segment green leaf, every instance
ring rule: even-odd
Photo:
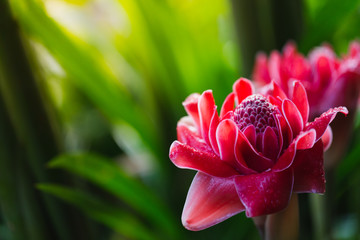
[[[107,65],[103,55],[97,49],[67,32],[62,28],[52,19],[47,15],[40,3],[34,0],[27,1],[12,1],[11,4],[13,11],[18,19],[26,34],[43,44],[56,59],[62,67],[75,86],[81,91],[110,119],[113,124],[121,124],[126,123],[136,130],[142,140],[155,155],[159,156],[162,148],[160,144],[160,135],[155,130],[159,128],[157,125],[141,106],[139,106],[127,89],[114,75]]]
[[[156,227],[160,229],[172,239],[176,239],[179,235],[173,217],[165,206],[160,202],[158,198],[143,185],[129,176],[116,165],[111,159],[107,159],[99,156],[88,154],[81,154],[77,155],[63,155],[56,158],[50,162],[49,166],[53,168],[61,168],[83,177],[118,197],[131,206],[141,214],[150,220]]]
[[[51,194],[80,209],[91,218],[107,226],[126,237],[132,239],[151,240],[158,239],[155,235],[140,222],[130,214],[116,206],[113,206],[87,193],[80,191],[77,189],[73,189],[54,184],[38,184],[36,187],[43,191]]]
[[[307,52],[311,48],[319,44],[324,41],[329,41],[334,34],[338,28],[344,21],[350,15],[358,8],[360,4],[360,0],[344,0],[340,1],[334,0],[329,0],[320,8],[314,13],[314,17],[311,19],[309,19],[308,30],[302,41],[300,46],[303,51]],[[311,5],[309,0],[308,6]]]

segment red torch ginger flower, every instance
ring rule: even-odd
[[[349,53],[342,58],[337,58],[334,52],[328,44],[317,48],[310,52],[307,58],[298,52],[294,43],[288,43],[284,48],[282,54],[277,51],[273,51],[268,58],[262,53],[257,55],[253,76],[256,84],[261,85],[274,81],[283,89],[287,96],[291,96],[292,81],[300,81],[306,89],[310,107],[310,118],[311,120],[328,109],[338,106],[345,106],[349,110],[349,114],[348,118],[340,117],[331,125],[334,131],[334,144],[327,154],[326,159],[326,165],[327,169],[331,169],[339,162],[347,148],[351,134],[358,102],[360,89],[360,43],[355,41],[350,44]],[[332,131],[329,126],[326,136],[332,138]]]
[[[278,85],[272,83],[265,94],[255,93],[252,83],[248,80],[241,78],[233,86],[233,92],[228,95],[223,104],[219,117],[211,89],[200,94],[193,94],[188,97],[183,104],[189,116],[183,117],[178,123],[177,130],[178,140],[173,142],[170,148],[169,157],[177,167],[198,170],[190,187],[182,214],[182,223],[187,229],[196,231],[207,228],[245,210],[248,217],[254,217],[278,212],[286,208],[292,193],[304,193],[308,192],[321,193],[325,192],[325,182],[323,164],[323,152],[324,145],[328,145],[329,138],[325,138],[323,143],[322,137],[328,126],[338,112],[347,113],[347,109],[343,107],[330,109],[312,122],[308,122],[309,108],[306,92],[302,84],[296,80],[293,84],[292,100],[288,98]]]
[[[307,92],[310,106],[310,119],[312,119],[328,109],[337,106],[346,106],[351,112],[356,110],[360,87],[360,43],[355,41],[350,44],[349,53],[341,59],[337,59],[336,55],[329,45],[318,47],[311,51],[307,58],[298,52],[294,43],[291,42],[285,45],[282,54],[277,51],[273,51],[268,59],[264,53],[258,53],[256,60],[253,75],[254,80],[257,84],[264,85],[274,81],[283,89],[288,96],[290,97],[292,82],[296,80],[300,81],[304,86]]]

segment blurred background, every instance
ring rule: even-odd
[[[360,37],[360,0],[354,0],[258,0],[252,1],[238,0],[100,0],[2,0],[0,7],[0,239],[112,239],[260,239],[251,219],[241,213],[220,224],[199,232],[189,232],[182,227],[180,218],[187,191],[195,171],[177,169],[168,158],[169,145],[176,137],[176,123],[185,113],[181,103],[190,93],[213,89],[216,102],[220,105],[232,88],[233,82],[241,76],[250,78],[256,52],[280,49],[290,39],[295,41],[303,53],[324,42],[330,43],[339,55],[346,52],[350,41]],[[360,233],[360,145],[359,124],[357,119],[352,141],[346,157],[336,169],[334,214],[328,234],[333,239],[359,239]],[[316,215],[309,204],[308,193],[300,196],[300,239],[318,239],[321,233]]]

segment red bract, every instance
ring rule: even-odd
[[[345,106],[349,109],[350,113],[356,110],[357,101],[359,96],[360,84],[360,43],[355,41],[350,44],[348,55],[339,59],[328,44],[314,49],[307,58],[298,52],[294,43],[288,43],[284,48],[282,54],[277,51],[273,51],[268,58],[262,53],[257,55],[253,76],[254,80],[257,84],[263,85],[275,81],[285,92],[290,97],[292,82],[296,80],[300,81],[304,86],[307,91],[310,107],[310,119],[312,119],[328,109],[337,106]]]
[[[256,84],[261,85],[274,81],[283,89],[287,96],[291,96],[293,81],[300,81],[305,87],[309,101],[310,107],[310,118],[311,120],[325,111],[330,108],[338,106],[346,106],[350,113],[347,118],[341,117],[336,120],[332,125],[334,136],[334,144],[326,154],[326,159],[325,164],[327,169],[333,169],[342,158],[347,149],[350,138],[352,133],[360,90],[360,43],[355,41],[350,44],[349,53],[341,58],[337,58],[335,54],[329,45],[318,47],[311,51],[307,58],[297,52],[295,44],[289,43],[284,47],[282,55],[277,51],[273,51],[268,58],[262,53],[258,54],[257,57],[253,75]],[[332,139],[333,135],[330,126],[325,134],[327,138]]]
[[[183,226],[191,230],[199,230],[209,227],[245,210],[248,217],[254,217],[273,213],[283,210],[288,204],[292,192],[301,193],[306,192],[321,193],[325,192],[325,183],[323,165],[323,142],[322,137],[328,126],[338,112],[347,113],[347,109],[343,107],[331,109],[312,122],[308,122],[309,107],[305,90],[302,84],[296,81],[293,85],[293,99],[288,99],[282,90],[274,83],[270,84],[264,94],[254,94],[254,87],[250,81],[242,78],[235,82],[233,90],[224,101],[219,117],[211,89],[200,94],[193,94],[188,97],[183,104],[189,116],[183,117],[178,123],[177,130],[178,140],[171,145],[169,156],[173,163],[180,168],[194,169],[198,171],[190,187],[182,215]],[[330,138],[324,138],[326,142]]]

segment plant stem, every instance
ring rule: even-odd
[[[266,216],[261,216],[252,218],[255,225],[258,230],[259,233],[261,237],[261,239],[264,239],[265,235],[265,224],[267,216],[265,215]]]
[[[298,239],[299,233],[299,214],[298,199],[298,195],[294,193],[291,198],[288,207],[284,210],[278,213],[272,214],[267,216],[265,228],[265,240],[286,240],[291,239],[293,240]]]
[[[326,236],[326,228],[327,230],[326,223],[326,217],[327,219],[325,208],[326,210],[326,195],[312,194],[311,194],[309,199],[310,199],[311,212],[313,221],[314,231],[314,239],[327,239]]]

